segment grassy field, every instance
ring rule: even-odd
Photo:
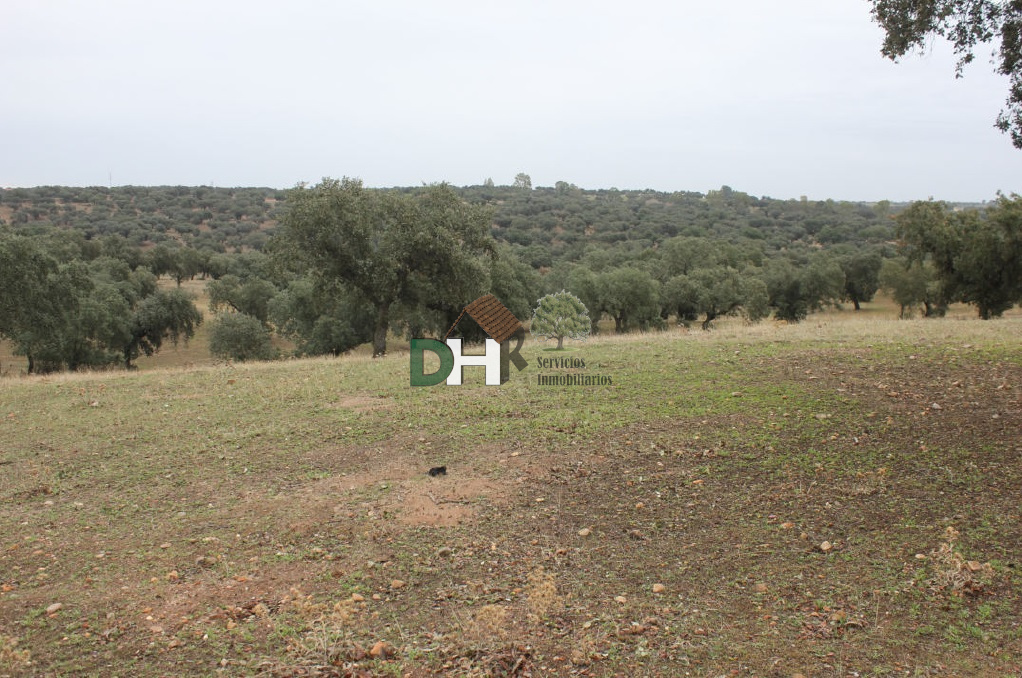
[[[181,351],[173,368],[140,361],[142,370],[0,379],[0,675],[81,676],[263,675],[267,676],[494,675],[1018,676],[1022,668],[1022,317],[895,321],[888,306],[814,316],[801,325],[722,323],[718,330],[595,338],[563,355],[585,359],[585,370],[536,370],[547,345],[527,341],[523,353],[532,365],[500,387],[484,387],[477,367],[460,387],[410,388],[406,351],[375,361],[362,356],[243,365],[216,364]],[[537,373],[611,376],[611,386],[539,387]],[[448,474],[431,478],[425,471],[442,464]]]

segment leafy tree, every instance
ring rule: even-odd
[[[174,275],[177,268],[177,258],[174,249],[162,243],[157,245],[147,253],[145,262],[149,269],[158,277],[165,275]]]
[[[532,190],[532,181],[530,176],[526,173],[520,172],[515,177],[513,185],[514,189]]]
[[[84,266],[69,264],[60,264],[30,238],[0,234],[0,335],[14,341],[16,352],[27,357],[29,373],[59,370],[63,364],[56,344],[68,318],[77,312],[81,294],[88,292],[91,286]]]
[[[259,319],[244,313],[223,313],[214,320],[210,328],[210,353],[218,358],[238,361],[257,360],[268,360],[274,358],[276,354],[271,342],[270,332]]]
[[[661,301],[662,315],[665,319],[671,314],[676,314],[677,322],[686,326],[697,319],[700,312],[700,308],[698,303],[699,289],[695,281],[688,275],[676,275],[668,280],[662,287]]]
[[[647,272],[631,267],[621,267],[599,275],[598,282],[605,312],[615,319],[615,332],[620,333],[627,332],[635,325],[644,330],[661,324],[660,311],[660,288],[658,282]]]
[[[874,250],[858,250],[850,252],[845,249],[838,257],[837,261],[845,278],[843,299],[850,301],[858,312],[861,302],[872,301],[879,285],[878,277],[883,260],[878,252]]]
[[[932,201],[914,203],[895,219],[903,250],[912,262],[931,261],[942,287],[941,302],[960,301],[976,305],[980,318],[987,319],[999,316],[1022,298],[1022,196],[1009,198],[1001,196],[996,204],[984,213],[973,211],[951,211],[945,203]]]
[[[181,247],[176,250],[173,270],[170,272],[179,287],[185,279],[191,280],[200,273],[202,266],[202,256],[199,251],[190,247]]]
[[[836,305],[845,296],[845,278],[844,273],[839,263],[827,253],[822,253],[811,258],[809,264],[802,273],[802,287],[808,307],[810,311],[819,311],[829,305]]]
[[[926,317],[943,316],[946,309],[946,304],[942,305],[939,300],[940,287],[931,263],[914,263],[902,258],[884,260],[879,276],[879,284],[900,307],[899,317],[904,318],[916,306],[920,305],[924,306]]]
[[[391,327],[391,310],[400,304],[413,309],[426,306],[443,311],[459,310],[471,300],[485,274],[477,257],[493,249],[488,233],[490,220],[485,209],[464,203],[448,185],[433,185],[418,193],[408,195],[365,189],[360,181],[347,178],[341,181],[326,179],[314,187],[299,186],[288,194],[289,205],[271,248],[278,262],[299,272],[307,272],[328,283],[344,283],[374,308],[373,352],[375,356],[385,355],[387,334]]]
[[[575,266],[569,272],[567,278],[567,290],[579,298],[587,309],[591,319],[591,332],[596,335],[599,331],[598,323],[608,308],[605,285],[598,275],[585,266]]]
[[[492,260],[489,267],[490,287],[489,291],[497,297],[518,319],[528,318],[532,312],[532,301],[540,291],[540,277],[534,269],[520,260],[508,246],[501,245],[496,248],[496,255]]]
[[[951,42],[958,60],[956,67],[956,77],[961,77],[965,66],[974,60],[976,47],[999,38],[995,71],[1009,78],[1009,91],[1005,109],[1001,111],[995,124],[1002,131],[1010,134],[1015,147],[1022,149],[1022,36],[1022,5],[1016,0],[871,0],[873,17],[886,33],[881,52],[885,57],[895,60],[916,49],[924,51],[935,35]]]
[[[202,315],[187,292],[180,289],[175,289],[167,291],[160,290],[141,300],[135,310],[131,326],[131,332],[122,347],[125,368],[133,368],[132,361],[141,355],[152,356],[160,350],[165,342],[169,340],[175,346],[182,340],[186,342],[195,335],[195,330],[203,321]]]
[[[799,322],[807,317],[809,310],[809,303],[802,277],[796,269],[788,262],[772,265],[768,273],[767,282],[770,306],[775,308],[775,318],[791,323]]]
[[[227,274],[207,284],[207,293],[209,298],[210,310],[217,312],[225,308],[230,308],[237,312],[246,314],[256,318],[265,325],[268,321],[268,307],[270,302],[277,293],[276,287],[270,281],[253,277],[243,280],[239,276],[232,274]]]
[[[553,338],[557,339],[557,350],[562,350],[564,337],[583,341],[589,335],[592,325],[587,309],[579,298],[564,290],[560,292],[545,296],[538,301],[538,305],[533,313],[530,328],[531,333],[542,340]]]
[[[713,320],[742,313],[749,319],[755,321],[764,317],[769,313],[767,285],[759,278],[726,266],[717,266],[697,269],[690,275],[673,277],[666,286],[672,295],[671,306],[680,311],[690,318],[700,314],[704,315],[702,330],[708,330]]]
[[[374,313],[372,306],[360,299],[350,291],[338,286],[333,289],[326,289],[312,277],[303,277],[294,280],[283,290],[269,301],[268,313],[279,334],[295,342],[297,355],[322,355],[329,354],[337,356],[372,340]]]
[[[659,250],[661,277],[665,280],[678,275],[689,275],[698,268],[705,267],[711,267],[723,262],[718,258],[722,244],[707,238],[678,236],[665,241]]]

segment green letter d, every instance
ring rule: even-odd
[[[451,349],[444,343],[435,339],[410,339],[410,386],[431,386],[436,385],[446,380],[453,370],[454,366],[454,355]],[[424,374],[424,353],[425,349],[435,353],[440,358],[440,366],[437,371],[429,375]]]

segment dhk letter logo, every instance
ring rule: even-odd
[[[444,342],[436,339],[412,339],[410,343],[410,386],[433,386],[445,381],[449,385],[462,385],[462,368],[466,366],[483,366],[485,370],[485,385],[501,385],[509,379],[509,362],[513,362],[519,371],[524,369],[528,363],[519,353],[524,339],[524,330],[520,322],[494,295],[487,294],[467,305],[448,332]],[[466,314],[473,319],[489,337],[485,342],[485,353],[481,355],[462,355],[462,340],[449,337]],[[435,373],[425,374],[424,351],[433,352],[440,358],[440,366]],[[509,350],[509,342],[514,337],[518,342],[513,350]]]
[[[462,339],[448,339],[445,343],[435,339],[412,339],[410,343],[410,385],[415,386],[434,386],[446,380],[447,385],[462,385],[462,368],[466,366],[485,366],[485,385],[500,385],[508,380],[509,370],[509,355],[507,343],[499,344],[494,340],[488,338],[485,342],[486,352],[482,355],[462,355]],[[440,358],[440,366],[435,373],[424,374],[425,353],[428,349]]]

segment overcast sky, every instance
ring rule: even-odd
[[[69,185],[195,185],[288,187],[329,177],[359,177],[372,186],[407,186],[430,182],[510,184],[518,172],[528,173],[537,187],[564,180],[582,187],[704,191],[726,185],[760,197],[850,200],[993,200],[997,191],[1022,193],[1022,153],[992,126],[1007,94],[1007,80],[993,74],[985,50],[957,81],[953,56],[945,44],[895,65],[878,54],[883,34],[871,20],[867,0],[586,1],[298,0],[103,1],[3,0],[0,17],[0,186]]]

